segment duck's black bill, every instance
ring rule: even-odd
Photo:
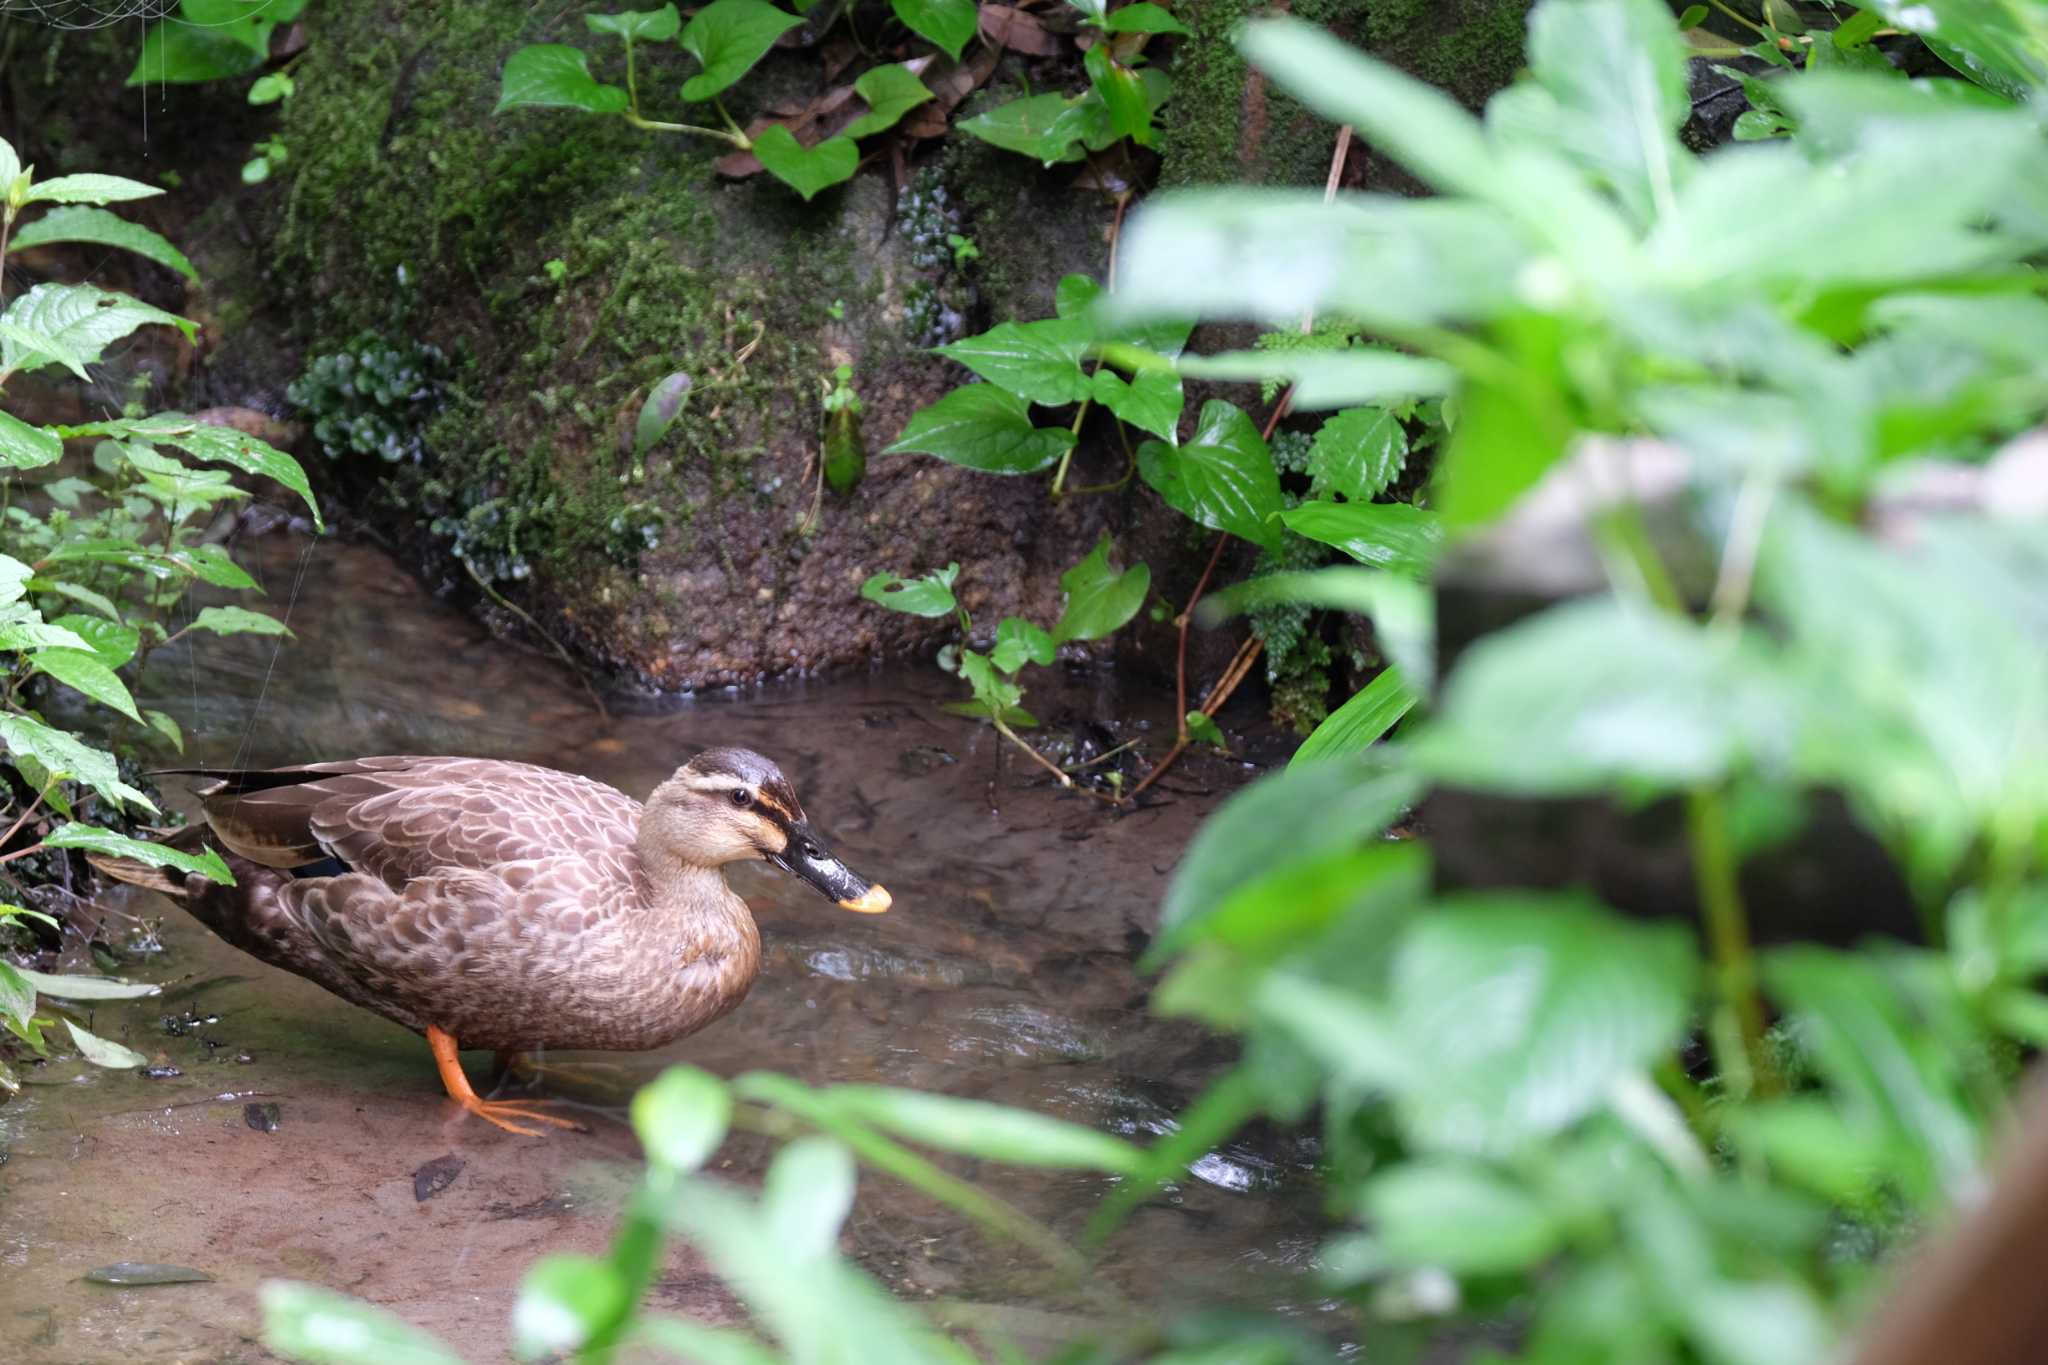
[[[829,853],[808,826],[800,824],[789,828],[787,842],[782,852],[767,854],[767,861],[807,882],[845,909],[861,913],[880,913],[890,908],[893,899],[884,888],[857,875],[836,857]]]

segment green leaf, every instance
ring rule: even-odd
[[[55,462],[63,456],[62,440],[47,428],[32,426],[9,413],[0,410],[0,466],[22,470],[38,468]]]
[[[17,759],[37,764],[50,773],[80,780],[110,801],[154,813],[156,808],[145,795],[121,781],[115,759],[109,754],[86,745],[72,735],[21,714],[0,712],[0,740]]]
[[[1289,763],[1300,763],[1361,752],[1381,738],[1410,711],[1419,698],[1398,668],[1390,665],[1327,717],[1311,733],[1298,748]]]
[[[865,1085],[840,1085],[824,1092],[833,1106],[861,1120],[927,1146],[981,1159],[1044,1168],[1084,1169],[1124,1175],[1140,1174],[1148,1165],[1142,1149],[1109,1134],[1027,1110],[921,1091]]]
[[[1112,33],[1144,33],[1189,35],[1190,31],[1168,11],[1149,0],[1140,0],[1108,14],[1104,27]]]
[[[1219,380],[1257,381],[1276,380],[1294,385],[1294,407],[1301,410],[1344,407],[1450,393],[1456,373],[1444,363],[1375,347],[1358,347],[1340,351],[1247,351],[1183,357],[1177,366],[1185,377]]]
[[[633,1309],[632,1296],[625,1281],[612,1264],[587,1255],[560,1253],[542,1257],[532,1265],[522,1280],[512,1316],[514,1348],[522,1358],[563,1357],[622,1323]]]
[[[143,419],[117,419],[64,429],[69,436],[93,435],[139,439],[154,444],[169,444],[204,462],[225,464],[275,480],[300,496],[313,516],[316,528],[324,530],[324,523],[302,467],[294,458],[256,438],[229,427],[198,423],[183,414],[168,411]],[[198,546],[184,552],[189,559],[200,560],[206,550],[214,553],[212,557],[225,562],[227,556],[216,546]],[[243,574],[238,583],[207,578],[224,586],[254,586]]]
[[[1199,710],[1192,710],[1185,713],[1184,720],[1189,736],[1196,742],[1209,744],[1227,751],[1228,747],[1226,739],[1221,729],[1209,715]]]
[[[632,1125],[650,1161],[674,1170],[695,1170],[724,1142],[732,1111],[731,1093],[721,1080],[695,1067],[673,1066],[633,1096],[631,1108]]]
[[[1379,841],[1357,846],[1336,846],[1311,857],[1287,859],[1272,871],[1243,882],[1208,913],[1171,937],[1163,937],[1152,951],[1165,955],[1190,945],[1226,949],[1234,962],[1269,963],[1296,951],[1342,919],[1354,929],[1375,929],[1383,944],[1428,893],[1431,866],[1427,850],[1418,843]],[[1354,935],[1349,941],[1355,946],[1364,940]]]
[[[962,364],[991,383],[1031,401],[1050,406],[1079,401],[1091,394],[1091,384],[1080,363],[1092,337],[1092,329],[1079,320],[1055,318],[1027,323],[1004,322],[984,334],[936,348],[938,352]]]
[[[679,418],[694,382],[689,372],[677,371],[669,374],[655,384],[643,404],[636,422],[635,447],[637,454],[644,455],[658,444]]]
[[[21,600],[30,589],[40,587],[31,566],[7,554],[0,553],[0,606],[6,606]]]
[[[19,1026],[26,1027],[35,1013],[36,991],[14,966],[0,961],[0,1016],[5,1016]]]
[[[1367,502],[1383,493],[1403,473],[1408,453],[1408,439],[1402,423],[1385,407],[1370,406],[1345,410],[1326,420],[1316,434],[1309,452],[1309,472],[1319,486],[1340,493],[1353,502]]]
[[[891,610],[927,617],[939,617],[953,614],[958,609],[952,586],[959,574],[959,565],[954,562],[941,571],[916,579],[905,579],[885,571],[871,576],[862,584],[861,596]]]
[[[1173,368],[1147,368],[1137,370],[1128,380],[1106,367],[1096,370],[1092,380],[1092,397],[1120,419],[1158,437],[1169,445],[1177,443],[1179,420],[1185,403],[1182,376]]]
[[[140,862],[150,866],[167,866],[200,876],[223,886],[232,886],[236,881],[218,852],[210,847],[194,854],[126,836],[100,827],[71,823],[60,827],[45,838],[45,845],[56,848],[75,848]]]
[[[629,41],[658,42],[675,38],[680,31],[681,21],[675,5],[669,2],[656,10],[619,12],[610,14],[584,14],[586,26],[592,33],[611,33]]]
[[[1367,1181],[1359,1191],[1360,1204],[1383,1254],[1400,1267],[1440,1267],[1455,1274],[1504,1275],[1530,1271],[1564,1247],[1567,1223],[1507,1177],[1475,1163],[1445,1157],[1400,1163]]]
[[[1681,925],[1627,922],[1581,896],[1508,894],[1454,897],[1413,921],[1396,951],[1392,967],[1389,1019],[1397,1044],[1412,1062],[1415,1082],[1396,1098],[1398,1116],[1412,1143],[1425,1150],[1503,1154],[1565,1128],[1606,1103],[1613,1086],[1626,1074],[1643,1071],[1677,1044],[1686,1024],[1698,964],[1689,931]],[[1329,765],[1316,764],[1300,771],[1317,774]]]
[[[1014,100],[955,125],[957,129],[998,147],[1032,157],[1046,166],[1080,160],[1085,154],[1080,144],[1087,130],[1086,115],[1080,110],[1078,98],[1049,93]]]
[[[1446,684],[1436,718],[1411,748],[1420,767],[1449,783],[1504,793],[1557,795],[1604,792],[1621,783],[1646,783],[1661,787],[1695,786],[1721,780],[1749,759],[1767,759],[1790,751],[1792,718],[1775,664],[1760,642],[1747,634],[1712,632],[1653,609],[1600,597],[1555,608],[1483,639],[1469,649]]]
[[[169,740],[177,752],[182,754],[184,750],[184,742],[182,732],[175,719],[162,711],[145,709],[143,713],[146,723]]]
[[[92,651],[93,644],[63,622],[44,622],[31,615],[21,620],[0,622],[0,650],[22,651],[50,647]]]
[[[208,631],[222,635],[249,634],[290,636],[291,632],[284,622],[274,617],[239,607],[215,606],[202,609],[186,629]]]
[[[1442,539],[1442,529],[1436,514],[1407,503],[1341,503],[1313,500],[1281,513],[1283,522],[1295,533],[1339,549],[1361,563],[1419,578],[1427,575]]]
[[[21,968],[17,974],[40,994],[57,999],[86,1000],[129,999],[149,997],[160,993],[162,987],[152,984],[123,981],[115,978],[48,974]]]
[[[827,139],[810,148],[802,147],[786,126],[772,124],[754,138],[752,151],[766,169],[778,179],[797,190],[807,202],[823,189],[851,178],[858,169],[859,149],[851,137],[839,136]]]
[[[312,1365],[464,1365],[458,1353],[388,1311],[324,1288],[273,1279],[260,1286],[264,1345],[280,1355]]]
[[[965,45],[975,37],[978,24],[978,6],[974,0],[891,0],[892,9],[901,22],[945,52],[957,62]]]
[[[71,205],[54,209],[18,230],[10,242],[10,250],[61,242],[85,243],[115,247],[139,254],[196,282],[199,277],[187,257],[159,233],[99,208]]]
[[[0,370],[31,370],[50,363],[90,363],[98,360],[104,347],[147,324],[175,325],[190,339],[195,334],[195,323],[120,294],[110,293],[94,286],[44,283],[12,301],[3,319],[17,329],[0,338]],[[47,337],[60,351],[37,345],[22,336],[23,332]]]
[[[1227,532],[1271,549],[1279,545],[1281,532],[1272,521],[1284,508],[1277,476],[1265,442],[1252,420],[1232,403],[1211,399],[1202,410],[1194,436],[1178,448],[1148,440],[1138,451],[1140,476],[1172,506],[1206,527]]]
[[[1015,673],[1026,661],[1048,666],[1056,659],[1056,643],[1054,637],[1033,623],[1009,616],[1000,622],[990,657],[996,668],[1005,673]]]
[[[282,70],[264,75],[252,83],[247,95],[247,102],[254,107],[277,103],[290,97],[295,92],[295,84],[290,75]]]
[[[759,0],[715,0],[693,16],[679,37],[683,48],[698,58],[705,70],[682,85],[682,97],[691,102],[709,100],[739,80],[766,54],[782,34],[803,22],[796,16]]]
[[[1154,140],[1150,102],[1146,88],[1138,72],[1118,62],[1111,55],[1107,43],[1096,43],[1085,52],[1084,64],[1093,88],[1107,114],[1109,127],[1115,137],[1127,137],[1138,146],[1151,146]]]
[[[68,614],[52,622],[73,636],[75,643],[52,640],[45,642],[63,647],[87,649],[109,668],[119,669],[134,657],[140,642],[140,633],[137,629],[109,620],[77,614]],[[0,634],[4,634],[5,628],[0,626]]]
[[[1388,767],[1376,752],[1300,766],[1263,778],[1236,794],[1200,827],[1179,863],[1162,902],[1159,933],[1140,962],[1148,970],[1201,935],[1204,922],[1218,913],[1235,890],[1290,863],[1312,860],[1349,849],[1382,832],[1421,793],[1422,781],[1410,772]]]
[[[1100,638],[1120,628],[1138,612],[1150,591],[1150,570],[1145,564],[1136,564],[1120,572],[1109,564],[1111,537],[1104,532],[1088,556],[1061,575],[1060,584],[1066,596],[1065,608],[1051,635],[1053,644]]]
[[[165,193],[162,189],[118,176],[93,173],[85,173],[58,177],[33,183],[26,202],[48,202],[62,204],[90,204],[95,205],[153,197]]]
[[[1030,420],[1027,401],[994,384],[985,383],[962,386],[913,416],[900,437],[882,453],[924,453],[983,472],[1026,475],[1047,468],[1075,443],[1074,433],[1065,427],[1036,428]]]
[[[32,670],[49,676],[141,723],[141,717],[127,688],[114,672],[90,651],[46,648],[29,655],[28,661]]]
[[[508,59],[502,74],[500,96],[493,113],[521,107],[566,107],[599,114],[621,113],[629,109],[630,97],[625,88],[600,83],[590,74],[587,54],[580,49],[562,44],[540,44],[521,48]],[[739,3],[743,0],[723,0],[727,3]]]
[[[1937,55],[1970,80],[2014,99],[2048,85],[2048,52],[2044,52],[2037,18],[2030,6],[2005,4],[1992,0],[1950,0],[1936,4],[1916,4],[1906,0],[1869,0],[1867,7],[1879,13],[1888,24],[1919,36]]]
[[[123,1044],[100,1038],[75,1021],[66,1020],[67,1027],[79,1051],[90,1064],[109,1069],[130,1069],[147,1065],[148,1058]]]
[[[1085,317],[1103,293],[1101,284],[1088,275],[1073,273],[1060,278],[1055,289],[1055,313],[1061,319],[1076,319]]]
[[[855,93],[867,104],[869,111],[843,130],[843,136],[856,139],[867,137],[892,127],[909,111],[934,98],[933,93],[906,64],[896,63],[870,68],[854,82]]]

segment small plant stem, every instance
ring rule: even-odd
[[[549,646],[583,686],[604,723],[609,724],[611,719],[602,698],[568,651],[528,613],[502,595],[485,579],[467,556],[461,556],[461,562],[477,586],[495,603],[521,619]]]
[[[0,837],[0,847],[4,847],[33,815],[42,804],[46,796],[55,784],[54,779],[44,785],[29,805],[7,830]]]
[[[723,104],[720,96],[713,96],[714,106],[732,135],[746,145],[751,145],[744,132]]]
[[[637,95],[635,60],[635,45],[632,36],[625,36],[626,82],[629,99],[629,110],[637,116],[639,110]]]
[[[1738,882],[1738,859],[1721,792],[1699,787],[1686,795],[1686,816],[1696,886],[1719,994],[1736,1021],[1744,1054],[1749,1058],[1760,1092],[1773,1093],[1777,1087],[1763,1045],[1765,1015],[1758,984],[1746,910]]]
[[[1769,479],[1753,473],[1744,480],[1737,494],[1711,600],[1713,626],[1724,629],[1734,629],[1745,613],[1753,583],[1762,533],[1776,487]]]
[[[631,125],[642,130],[669,132],[707,137],[727,143],[741,150],[751,150],[752,142],[736,130],[732,132],[692,125],[646,119],[630,109],[620,115]]]
[[[991,720],[998,733],[1015,745],[1036,763],[1054,776],[1062,786],[1071,789],[1074,785],[1070,776],[1015,733],[999,715],[991,714]]]
[[[1729,18],[1759,34],[1766,37],[1775,37],[1774,33],[1760,24],[1748,18],[1735,10],[1723,0],[1709,0],[1710,4]]]

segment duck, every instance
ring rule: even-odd
[[[515,1134],[543,1136],[536,1124],[578,1128],[539,1100],[481,1099],[462,1070],[459,1049],[493,1049],[503,1056],[542,1048],[632,1051],[657,1047],[702,1029],[738,1007],[762,969],[761,937],[749,906],[725,881],[725,865],[759,858],[808,884],[849,912],[880,913],[893,903],[886,889],[856,874],[826,848],[777,764],[748,748],[717,747],[694,755],[640,802],[601,781],[539,765],[470,757],[378,756],[264,769],[185,768],[165,772],[199,778],[200,820],[165,839],[186,853],[211,848],[223,855],[234,883],[115,856],[92,859],[109,876],[166,894],[227,943],[425,1037],[447,1095],[463,1110]]]

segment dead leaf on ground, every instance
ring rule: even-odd
[[[1064,49],[1062,37],[1048,31],[1039,18],[1016,7],[1000,4],[982,4],[979,10],[980,32],[989,42],[1014,51],[1036,56],[1055,56]]]
[[[801,145],[808,148],[834,136],[869,111],[868,104],[857,96],[852,83],[832,87],[810,101],[784,100],[750,122],[745,131],[750,140],[777,123],[787,128]],[[715,166],[720,175],[735,179],[751,177],[765,168],[751,151],[736,151],[718,159]],[[921,77],[936,59],[934,53],[902,63],[913,75]]]
[[[1000,58],[1000,50],[992,46],[978,48],[966,61],[945,65],[938,75],[925,81],[935,98],[910,112],[898,126],[907,138],[926,139],[941,136],[949,129],[952,111],[992,76]]]

